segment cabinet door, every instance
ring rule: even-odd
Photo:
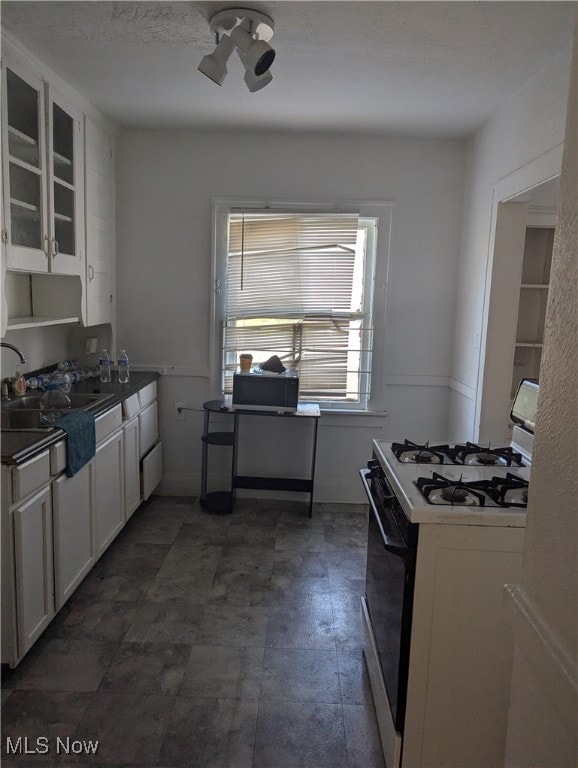
[[[95,513],[94,517],[95,547],[95,554],[97,559],[106,549],[123,527],[125,518],[124,505],[124,487],[123,434],[121,429],[97,448],[94,463],[94,493]]]
[[[92,530],[92,488],[91,477],[93,470],[92,461],[71,478],[61,475],[53,484],[54,557],[55,597],[56,611],[61,608],[91,568],[95,561]]]
[[[140,445],[140,457],[144,456],[155,443],[158,438],[158,413],[157,402],[155,401],[143,410],[139,415]]]
[[[135,417],[124,424],[123,430],[124,434],[123,438],[124,442],[124,482],[125,500],[126,518],[127,521],[141,503],[140,488],[139,455],[139,425],[138,418]]]
[[[6,212],[4,239],[6,244],[7,268],[30,271],[48,271],[48,257],[49,225],[46,200],[46,160],[43,83],[39,77],[21,67],[12,66],[9,56],[2,70],[2,130],[3,184]]]
[[[86,322],[88,326],[112,322],[113,318],[114,276],[114,164],[112,149],[112,137],[87,117],[85,117],[85,191],[86,263],[87,276],[86,287]]]
[[[13,514],[15,558],[16,607],[18,635],[19,656],[24,655],[48,625],[54,615],[53,556],[51,490],[49,485],[16,509]]]
[[[50,233],[50,271],[58,274],[81,275],[84,268],[83,224],[84,218],[84,190],[83,131],[84,127],[82,113],[58,94],[51,86],[46,85],[46,94],[48,138],[47,150],[49,215],[51,224]]]

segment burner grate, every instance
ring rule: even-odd
[[[394,454],[399,461],[405,463],[411,463],[426,464],[430,463],[437,464],[442,464],[446,462],[448,458],[451,447],[447,444],[430,446],[429,441],[424,444],[419,444],[406,439],[403,443],[392,443],[391,447]]]

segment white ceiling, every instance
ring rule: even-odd
[[[215,47],[207,20],[217,11],[237,5],[233,2],[64,2],[3,0],[1,24],[120,126],[151,128],[228,128],[304,130],[401,134],[438,137],[464,137],[472,132],[572,39],[575,2],[349,2],[344,0],[259,2],[244,4],[271,15],[275,24],[273,82],[260,92],[249,94],[242,80],[243,70],[235,55],[230,61],[228,78],[221,89],[196,70],[201,58]]]

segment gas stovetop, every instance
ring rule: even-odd
[[[401,463],[418,464],[443,464],[473,466],[520,467],[526,466],[521,453],[516,452],[509,446],[500,447],[482,446],[468,442],[464,444],[431,444],[427,442],[422,445],[406,439],[401,443],[391,443],[391,449],[395,456]]]
[[[472,443],[457,444],[439,443],[418,443],[408,440],[389,442],[374,440],[374,452],[394,493],[411,522],[441,522],[524,527],[531,469],[522,454],[508,446],[498,447],[476,445]]]

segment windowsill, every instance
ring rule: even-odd
[[[321,408],[321,418],[319,422],[320,427],[359,427],[375,429],[380,429],[384,427],[385,419],[388,415],[388,410],[379,411],[373,410],[364,411],[350,410],[325,409]]]

